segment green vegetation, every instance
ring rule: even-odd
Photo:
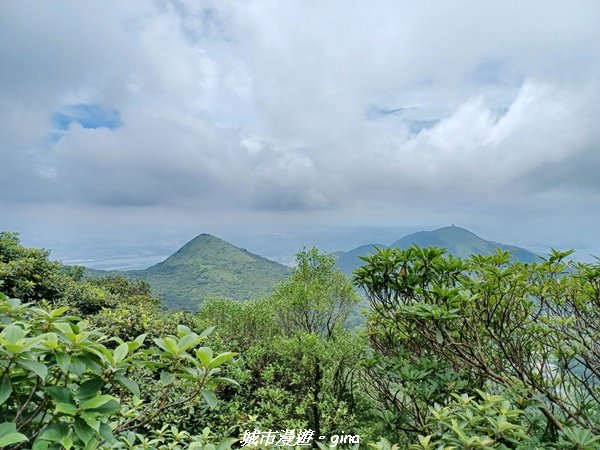
[[[243,357],[238,359],[234,378],[245,381],[226,406],[226,427],[231,417],[240,416],[246,418],[244,422],[260,429],[313,429],[317,436],[337,434],[351,428],[356,430],[363,426],[359,419],[367,412],[368,402],[355,390],[364,344],[361,337],[343,327],[346,318],[358,299],[349,281],[341,273],[333,271],[334,259],[314,250],[298,252],[297,265],[287,281],[279,285],[271,297],[242,304],[230,301],[210,301],[199,312],[200,325],[214,324],[220,344],[239,352]]]
[[[174,325],[174,334],[166,334],[152,339],[144,333],[129,341],[110,334],[95,322],[109,304],[135,298],[140,304],[147,293],[147,286],[122,279],[102,281],[103,287],[78,282],[81,271],[61,270],[60,266],[47,260],[47,253],[21,247],[15,234],[1,233],[0,238],[0,264],[2,289],[21,294],[30,304],[0,293],[0,447],[41,449],[152,448],[209,448],[209,432],[196,436],[165,422],[165,415],[186,406],[203,408],[214,407],[218,401],[215,392],[221,384],[235,382],[219,376],[220,367],[236,355],[228,351],[214,356],[210,347],[201,347],[211,330],[197,334],[185,325]],[[71,310],[86,313],[84,319],[68,313],[69,306],[54,306],[78,298]],[[219,449],[229,448],[235,440],[229,439],[219,443]],[[120,334],[129,334],[131,330],[123,328]]]
[[[284,280],[289,273],[289,268],[239,248],[208,234],[202,234],[189,242],[166,260],[147,269],[121,272],[112,271],[108,273],[146,281],[150,284],[154,293],[160,296],[167,307],[174,310],[183,309],[195,312],[205,300],[211,298],[228,298],[238,300],[247,300],[271,291],[277,283]],[[90,276],[104,276],[107,272],[101,271],[88,271]]]
[[[145,281],[115,276],[101,279],[83,279],[81,269],[63,267],[48,260],[47,252],[21,247],[16,234],[0,233],[0,290],[8,294],[0,299],[0,446],[8,449],[109,448],[237,448],[255,433],[257,448],[295,448],[289,431],[313,430],[312,448],[363,448],[398,450],[501,449],[600,450],[600,265],[568,262],[569,252],[552,251],[547,258],[534,263],[513,261],[507,251],[458,259],[435,247],[385,248],[363,258],[365,265],[355,271],[353,282],[363,290],[370,304],[363,327],[348,327],[348,316],[359,301],[350,281],[335,268],[335,259],[314,249],[299,251],[295,269],[270,293],[241,303],[227,298],[206,300],[197,313],[165,311]],[[263,440],[259,431],[287,436],[285,445]]]
[[[509,252],[498,252],[491,256],[473,256],[467,260],[445,257],[442,249],[413,247],[406,250],[386,249],[364,259],[367,264],[356,271],[355,281],[365,289],[373,307],[368,323],[370,343],[374,353],[367,372],[397,440],[402,441],[414,434],[421,435],[421,448],[445,448],[453,443],[460,448],[598,448],[600,400],[597,394],[599,358],[596,343],[600,337],[600,266],[564,261],[570,253],[553,251],[548,259],[537,263],[510,262]],[[481,417],[474,417],[474,409]]]

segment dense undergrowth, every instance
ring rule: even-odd
[[[82,279],[82,268],[66,267],[50,260],[45,250],[24,248],[15,233],[0,233],[0,347],[0,447],[12,449],[105,448],[167,449],[186,448],[238,448],[248,441],[253,431],[260,448],[293,448],[292,431],[313,430],[312,446],[326,448],[348,438],[336,448],[423,449],[600,449],[600,265],[568,262],[569,252],[554,252],[538,263],[511,263],[507,253],[458,260],[435,248],[384,249],[365,259],[365,265],[355,272],[354,281],[371,304],[360,328],[349,327],[346,319],[360,301],[349,279],[335,270],[332,258],[313,249],[298,252],[297,267],[269,296],[241,303],[217,299],[205,302],[197,314],[165,311],[146,283],[115,276],[99,279]],[[280,433],[280,444],[266,441],[267,432]]]

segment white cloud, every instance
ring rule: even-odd
[[[599,185],[592,169],[598,168],[598,130],[593,120],[599,113],[600,29],[596,24],[600,6],[597,2],[436,2],[424,4],[392,1],[360,2],[191,1],[63,3],[48,4],[8,3],[0,20],[0,57],[8,70],[0,71],[0,153],[8,173],[0,182],[0,199],[6,202],[65,203],[88,209],[108,206],[183,208],[245,214],[269,210],[272,218],[310,209],[324,217],[342,210],[349,218],[375,208],[390,217],[410,209],[417,222],[451,210],[460,218],[481,214],[481,223],[505,216],[510,209],[525,211],[533,204],[547,212],[555,207],[551,193],[559,184],[565,197],[571,195],[572,214],[589,214],[581,192],[597,192]],[[71,124],[59,141],[52,141],[52,114],[71,104],[98,104],[118,111],[122,126],[113,130]]]

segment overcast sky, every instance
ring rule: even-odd
[[[431,229],[452,223],[469,228],[485,238],[534,248],[573,247],[583,254],[600,251],[600,1],[310,1],[20,1],[3,2],[0,17],[0,227],[21,232],[24,241],[59,247],[86,241],[114,244],[125,241],[154,242],[167,239],[184,241],[204,231],[225,237],[269,233],[368,227]]]

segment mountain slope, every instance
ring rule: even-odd
[[[103,274],[120,274],[130,278],[146,280],[150,284],[154,293],[160,295],[167,308],[196,310],[205,299],[215,297],[245,300],[270,291],[279,282],[286,278],[291,270],[287,267],[254,254],[208,234],[200,234],[164,261],[144,270],[100,272],[95,270],[89,274],[96,275]]]
[[[513,260],[524,262],[531,262],[539,260],[538,256],[531,252],[519,247],[488,241],[461,227],[450,226],[431,231],[422,231],[408,235],[394,242],[390,247],[407,248],[414,244],[423,247],[435,246],[444,248],[453,256],[465,258],[473,254],[490,255],[498,249],[511,251]],[[349,274],[363,263],[358,257],[374,253],[373,245],[365,245],[346,252],[337,252],[337,265],[343,271]],[[388,246],[378,244],[377,247],[383,248]]]
[[[337,267],[346,274],[353,273],[351,272],[363,262],[358,257],[372,255],[375,253],[375,248],[384,248],[388,247],[387,245],[375,244],[368,244],[356,248],[347,252],[339,251],[332,254],[337,258],[336,263]]]

